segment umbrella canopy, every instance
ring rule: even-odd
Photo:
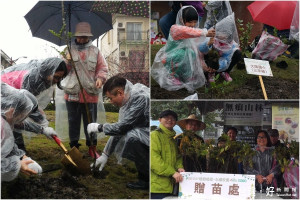
[[[138,16],[142,17],[149,18],[149,1],[98,1],[94,3],[92,10],[96,11],[105,12],[113,14],[115,14],[117,13],[126,15],[131,16]]]
[[[290,27],[294,12],[295,11],[296,1],[255,1],[247,7],[251,14],[254,21],[260,22],[274,27],[278,29],[279,30],[290,29]]]
[[[49,30],[54,30],[57,34],[62,27],[62,8],[61,1],[40,1],[24,16],[29,26],[33,36],[46,40],[55,44],[59,46],[66,45],[65,39],[61,39],[53,35]],[[90,23],[92,30],[93,37],[90,38],[93,40],[97,38],[104,33],[111,29],[112,29],[112,19],[111,14],[102,12],[95,12],[91,10],[92,6],[95,3],[92,1],[64,1],[64,6],[66,22],[66,30],[70,32],[75,33],[75,28],[77,23],[82,22],[86,22]]]

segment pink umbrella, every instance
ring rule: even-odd
[[[278,29],[279,30],[290,29],[291,22],[292,20],[296,5],[297,1],[255,1],[247,7],[254,21],[260,22],[274,27]]]

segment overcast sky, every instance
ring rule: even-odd
[[[17,64],[29,62],[32,59],[43,59],[49,57],[57,57],[58,53],[52,47],[62,50],[65,47],[59,47],[54,44],[38,38],[32,36],[30,29],[24,17],[39,0],[2,0],[0,3],[0,18],[1,22],[0,41],[0,48],[10,57],[14,60],[19,58],[21,59],[16,62]],[[20,58],[20,57],[26,56],[28,58]]]
[[[51,46],[59,47],[54,44],[38,38],[32,37],[32,35],[28,25],[24,17],[29,10],[39,1],[35,0],[6,0],[0,2],[0,18],[1,20],[0,47],[6,54],[14,60],[20,57],[25,56],[28,58],[20,58],[17,63],[27,62],[32,59],[41,59],[49,57],[55,57],[59,55]]]

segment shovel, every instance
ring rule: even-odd
[[[73,147],[68,153],[68,151],[62,143],[60,139],[56,136],[52,136],[55,141],[61,148],[64,152],[65,154],[61,161],[61,162],[66,168],[71,170],[72,171],[82,174],[90,174],[91,172],[90,166],[89,162],[83,159],[83,156],[76,147]]]

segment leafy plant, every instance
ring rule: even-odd
[[[66,24],[63,24],[63,25],[58,33],[51,29],[49,31],[51,34],[57,37],[62,40],[66,39],[67,37],[68,42],[74,35],[72,32],[68,32],[66,36],[66,38],[63,35],[63,34],[66,30]],[[52,48],[56,50],[63,58],[67,59],[66,54],[66,49],[65,49],[62,51],[60,51],[56,48],[52,46]]]
[[[280,166],[281,170],[281,172],[283,172],[287,169],[289,169],[289,165],[293,160],[292,166],[300,165],[299,164],[299,159],[298,161],[299,155],[299,142],[293,141],[292,140],[289,144],[286,140],[285,143],[285,145],[276,147],[275,152],[274,150],[273,154],[276,158],[276,159]],[[287,146],[289,147],[286,147]]]
[[[214,78],[215,81],[210,83],[209,87],[205,86],[205,93],[209,93],[210,91],[211,95],[211,98],[213,98],[213,94],[218,94],[218,92],[221,92],[223,95],[225,92],[225,87],[229,85],[231,83],[224,80],[224,81],[220,83],[219,81],[218,81],[220,77],[220,76],[219,72]]]
[[[249,40],[251,35],[252,27],[253,29],[253,24],[249,22],[245,25],[244,26],[244,21],[240,19],[237,19],[237,23],[238,29],[240,32],[239,36],[240,46],[243,55],[245,55],[246,54],[247,48],[250,43]]]

